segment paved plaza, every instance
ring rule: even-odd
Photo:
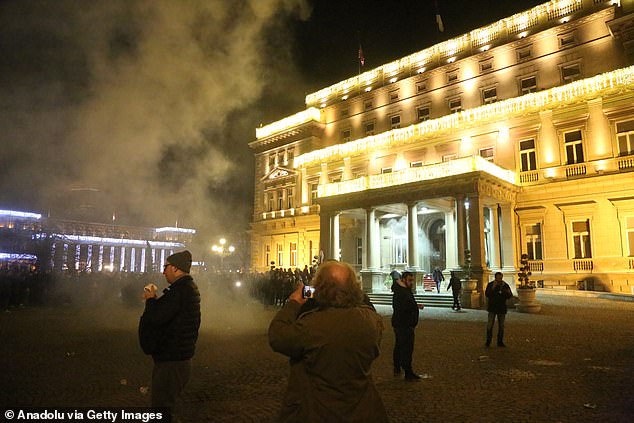
[[[511,310],[507,318],[507,348],[484,348],[486,312],[481,310],[424,309],[416,333],[415,370],[428,377],[419,382],[407,382],[393,377],[391,359],[394,337],[389,324],[390,306],[377,306],[386,324],[381,355],[373,367],[376,383],[392,422],[602,422],[632,422],[634,418],[634,304],[630,298],[593,298],[540,295],[538,299],[543,305],[541,313],[530,315]],[[136,327],[142,309],[114,304],[89,307],[25,308],[0,315],[0,355],[2,362],[0,377],[0,406],[93,407],[128,407],[149,405],[151,358],[142,354],[137,342]],[[183,420],[194,422],[274,422],[286,384],[288,365],[286,358],[270,351],[265,330],[276,309],[264,307],[245,298],[227,300],[206,293],[203,299],[203,319],[192,379],[184,395]]]

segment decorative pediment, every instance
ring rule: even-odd
[[[262,178],[263,181],[267,181],[281,178],[292,177],[296,176],[297,172],[294,170],[280,167],[276,167],[267,174]]]

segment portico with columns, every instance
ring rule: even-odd
[[[438,266],[448,277],[450,270],[459,270],[464,261],[464,249],[471,251],[473,277],[478,280],[477,291],[481,294],[493,271],[506,272],[511,281],[514,275],[514,222],[513,206],[518,187],[486,172],[476,171],[463,174],[351,193],[326,196],[319,199],[321,220],[320,241],[326,259],[342,260],[355,264],[362,277],[364,290],[368,292],[383,292],[389,290],[387,277],[392,270],[409,270],[416,274],[418,289],[422,288],[423,277]]]

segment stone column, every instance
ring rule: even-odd
[[[364,291],[369,292],[381,292],[385,290],[383,284],[384,276],[380,268],[380,248],[379,223],[376,217],[376,209],[369,207],[366,211],[366,245],[364,269],[360,270]]]
[[[310,191],[308,183],[307,175],[307,171],[304,167],[303,169],[302,167],[300,175],[301,179],[301,205],[304,206],[309,205],[310,197]]]
[[[552,110],[548,110],[539,112],[541,125],[539,130],[540,148],[538,151],[540,156],[539,161],[541,167],[549,167],[559,165],[561,164],[560,157],[559,143],[557,131],[552,121]]]
[[[350,180],[353,178],[351,165],[351,161],[350,157],[345,157],[343,160],[344,164],[344,168],[342,176],[342,181],[345,181]]]
[[[466,237],[467,231],[466,218],[465,201],[464,197],[461,196],[456,198],[456,227],[457,235],[456,239],[457,249],[458,266],[464,265],[464,251],[467,247]]]
[[[513,206],[511,203],[499,204],[500,214],[500,225],[501,231],[500,235],[501,249],[501,266],[503,273],[515,272],[515,260],[514,253],[516,242],[516,235],[514,229],[516,226],[516,221],[515,214],[513,211]]]
[[[446,260],[446,269],[452,270],[459,267],[458,257],[457,238],[455,215],[453,211],[447,211],[445,214],[445,238]]]
[[[483,207],[479,196],[476,195],[469,197],[468,223],[469,229],[469,245],[471,253],[473,275],[478,277],[478,291],[483,292],[482,272],[486,267],[485,260],[485,256],[483,218]]]
[[[492,248],[491,267],[497,268],[501,268],[502,266],[501,260],[502,256],[502,252],[500,222],[499,216],[500,212],[500,208],[499,204],[494,205],[496,206],[490,208],[492,220],[493,236],[493,243]]]
[[[330,258],[331,235],[330,220],[330,216],[327,212],[321,211],[320,214],[320,243],[319,248],[320,252],[323,252],[325,258]]]
[[[587,122],[587,132],[588,142],[585,143],[588,153],[587,161],[591,161],[610,157],[612,153],[611,134],[609,123],[603,112],[602,105],[602,97],[588,101],[588,110],[589,114]]]
[[[408,261],[408,267],[415,270],[420,269],[418,245],[418,236],[417,203],[409,203],[408,206]]]
[[[336,213],[330,216],[330,229],[331,233],[330,237],[331,241],[329,258],[336,260],[340,260],[340,245],[339,222],[339,213]]]
[[[321,171],[319,183],[322,185],[328,184],[329,181],[328,176],[328,164],[326,163],[321,163]]]

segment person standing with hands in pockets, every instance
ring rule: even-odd
[[[492,339],[494,323],[497,316],[498,326],[497,343],[498,347],[506,347],[503,341],[504,335],[504,326],[507,309],[506,301],[513,296],[510,286],[502,279],[504,275],[500,272],[496,272],[494,281],[487,284],[485,292],[487,299],[487,304],[488,318],[486,334],[486,347],[489,347]]]
[[[417,304],[412,291],[414,283],[414,274],[406,270],[392,287],[393,293],[393,298],[392,302],[393,312],[391,321],[395,335],[395,344],[393,353],[394,375],[399,376],[402,368],[405,373],[405,380],[410,381],[415,381],[422,378],[412,370],[412,358],[414,347],[415,331],[419,318],[419,309],[423,309],[423,304]]]

